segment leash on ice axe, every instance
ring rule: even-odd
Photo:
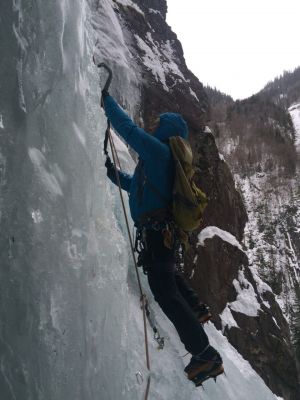
[[[151,372],[150,365],[149,348],[147,331],[146,318],[146,308],[147,306],[146,297],[143,291],[140,278],[136,259],[134,251],[134,247],[133,242],[131,235],[129,222],[126,210],[122,192],[119,174],[116,166],[116,162],[118,159],[117,153],[110,130],[110,122],[108,117],[107,122],[107,128],[105,133],[104,148],[104,153],[107,157],[105,165],[107,166],[107,163],[111,163],[115,171],[115,174],[118,187],[124,215],[126,223],[127,231],[130,243],[131,249],[132,254],[135,267],[138,284],[140,293],[140,299],[142,307],[143,317],[144,336],[145,346],[146,364],[148,372],[148,376],[146,389],[144,397],[144,400],[147,400],[148,398],[150,386]],[[99,68],[103,68],[108,72],[108,77],[104,86],[102,90],[102,94],[101,105],[103,108],[103,96],[108,95],[108,90],[112,80],[113,75],[111,69],[103,62],[98,64],[95,62],[95,58],[93,57],[94,64]],[[107,150],[108,142],[109,140],[110,144],[113,160],[113,164],[111,161]]]

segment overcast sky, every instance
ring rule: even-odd
[[[235,99],[246,98],[262,89],[267,83],[286,70],[293,70],[300,65],[300,0],[167,0],[168,8],[167,21],[177,35],[182,44],[187,65],[203,84],[208,84],[231,96]]]

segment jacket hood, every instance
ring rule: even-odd
[[[188,137],[188,128],[187,124],[181,115],[177,113],[164,113],[160,115],[160,123],[158,127],[154,132],[154,136],[160,140],[163,141],[167,139],[172,136],[180,136],[185,139]]]

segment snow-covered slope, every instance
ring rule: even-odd
[[[139,72],[126,47],[122,28],[114,11],[115,1],[56,0],[51,2],[29,1],[1,2],[1,29],[6,33],[1,65],[0,121],[1,149],[0,158],[1,285],[0,296],[0,386],[1,400],[117,400],[143,399],[147,377],[145,363],[143,325],[137,284],[118,193],[107,180],[102,149],[106,119],[99,105],[98,72],[92,62],[92,54],[109,61],[114,73],[112,94],[121,94],[132,115],[139,109]],[[269,400],[276,398],[249,365],[211,324],[206,327],[212,343],[222,352],[227,375],[205,385],[205,392],[196,388],[184,378],[183,369],[188,360],[173,328],[153,302],[143,276],[142,283],[149,297],[160,331],[166,338],[165,350],[158,352],[150,332],[151,382],[149,400],[181,399],[234,400]],[[134,165],[125,147],[118,143],[124,169],[131,170]],[[123,5],[136,8],[134,1],[122,0]]]
[[[300,227],[299,166],[299,100],[294,101],[300,93],[296,89],[300,82],[297,73],[290,73],[291,83],[284,81],[284,77],[268,85],[274,88],[275,94],[280,82],[280,92],[276,95],[263,90],[254,96],[241,102],[226,104],[223,95],[216,107],[223,106],[223,115],[215,114],[216,138],[219,148],[234,172],[236,185],[242,194],[249,218],[245,230],[244,243],[254,281],[265,282],[259,290],[265,299],[262,305],[268,307],[268,296],[263,295],[272,290],[276,297],[276,308],[279,304],[288,324],[287,329],[282,330],[282,336],[290,337],[293,343],[290,353],[295,360],[299,345],[297,332],[299,332],[299,319],[300,249],[299,231]],[[232,326],[236,326],[225,309],[225,316]],[[299,380],[299,371],[294,382],[296,387]],[[274,307],[271,312],[274,320],[275,313]],[[286,368],[280,368],[282,375]],[[285,102],[279,101],[283,95]],[[270,323],[269,330],[274,331]],[[293,97],[287,96],[293,92]],[[284,378],[287,380],[290,373]],[[274,330],[278,328],[275,323]]]
[[[289,109],[290,114],[292,118],[295,129],[296,134],[295,139],[295,144],[300,154],[300,104],[293,104]]]

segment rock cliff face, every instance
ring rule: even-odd
[[[278,355],[279,344],[274,342],[273,334],[279,327],[269,325],[270,334],[265,337],[269,343],[267,347],[272,350],[267,352],[267,359],[274,359],[274,365],[282,363],[274,376],[277,381],[276,375],[295,368],[292,358],[299,362],[299,253],[299,210],[300,206],[299,197],[299,67],[293,72],[287,73],[271,82],[258,94],[248,99],[234,103],[231,99],[210,89],[206,92],[215,105],[216,114],[213,109],[211,125],[215,129],[218,145],[234,173],[236,182],[243,196],[249,218],[245,231],[245,242],[250,264],[272,289],[276,296],[277,301],[272,308],[272,316],[278,315],[278,303],[286,318],[279,326],[283,337],[290,337],[293,344],[288,353],[290,362],[286,363],[285,354]],[[287,385],[296,388],[297,382],[294,370],[294,384],[290,379],[290,372],[286,373],[284,378]],[[248,352],[253,347],[249,345]],[[271,381],[268,375],[267,381]]]
[[[185,264],[185,273],[204,301],[210,304],[215,315],[214,322],[260,374],[273,391],[287,400],[296,399],[297,378],[288,325],[270,287],[262,282],[257,271],[238,242],[243,241],[245,224],[248,218],[241,194],[236,188],[232,175],[225,161],[218,151],[213,134],[205,126],[210,116],[210,109],[207,95],[202,85],[186,66],[181,45],[175,35],[165,21],[167,6],[165,1],[115,0],[115,10],[127,32],[128,46],[135,61],[140,78],[143,103],[140,111],[136,117],[146,129],[160,113],[168,111],[180,112],[187,121],[190,131],[190,140],[194,149],[195,163],[200,171],[197,180],[210,199],[200,232],[212,232],[211,226],[219,228],[214,234],[208,234],[203,243],[199,245],[199,232],[195,232],[191,237],[192,246],[186,255]],[[249,302],[255,303],[255,310],[251,309]],[[227,240],[229,233],[232,240]]]

